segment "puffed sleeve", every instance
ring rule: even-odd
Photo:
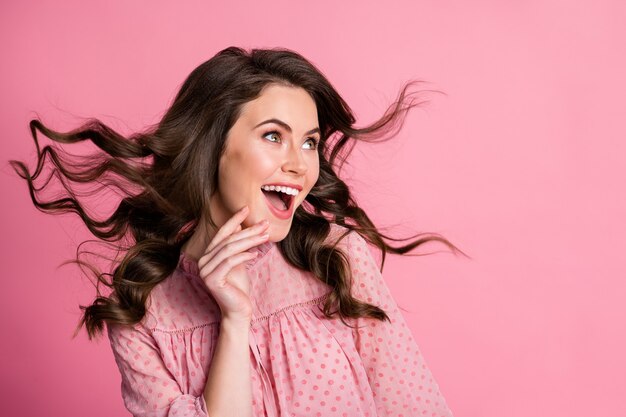
[[[108,334],[114,357],[120,372],[122,381],[121,386],[123,400],[126,407],[134,417],[208,417],[207,408],[203,395],[195,396],[183,393],[178,384],[164,365],[159,349],[154,339],[144,327],[139,324],[135,326],[108,325]]]
[[[407,416],[451,417],[452,413],[440,391],[438,386],[425,362],[417,344],[385,282],[370,251],[369,245],[361,235],[353,231],[347,236],[348,252],[353,279],[352,284],[353,295],[360,300],[381,307],[388,315],[392,322],[368,318],[360,318],[354,321],[360,328],[352,330],[356,348],[363,363],[371,386],[379,417]]]

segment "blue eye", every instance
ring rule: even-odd
[[[266,137],[270,135],[275,135],[280,136],[277,134],[279,133],[275,131],[271,131],[266,133],[262,136],[265,137]],[[272,141],[270,142],[274,142],[276,141]]]
[[[309,138],[305,143],[307,142],[311,142],[312,143],[312,147],[308,149],[314,150],[317,149],[318,145],[318,141],[317,140],[313,138]]]
[[[262,135],[264,138],[269,137],[271,137],[271,135],[276,135],[278,139],[279,140],[270,140],[270,142],[277,143],[280,141],[280,133],[276,131],[270,131]],[[314,138],[309,138],[304,142],[311,142],[312,144],[310,148],[307,148],[311,150],[316,150],[318,146],[318,141]]]

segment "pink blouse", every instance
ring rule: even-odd
[[[391,323],[368,318],[345,320],[352,325],[357,324],[359,329],[348,328],[338,318],[327,319],[319,309],[331,288],[310,274],[290,266],[283,258],[275,243],[269,242],[257,247],[260,254],[246,265],[250,274],[253,315],[249,337],[254,416],[395,417],[421,416],[448,417],[452,415],[376,265],[366,241],[357,232],[352,232],[338,244],[349,256],[353,278],[352,290],[355,297],[381,307],[390,317]],[[220,328],[220,310],[199,275],[196,263],[182,252],[178,267],[173,274],[154,288],[150,295],[146,317],[136,326],[108,325],[108,336],[122,378],[121,391],[126,408],[136,417],[189,417],[208,416],[203,395],[207,376]],[[342,226],[332,225],[333,234],[345,230]]]

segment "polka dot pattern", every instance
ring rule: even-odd
[[[274,243],[269,242],[256,248],[261,253],[246,265],[250,276],[254,316],[250,331],[250,352],[254,416],[392,417],[409,416],[450,417],[451,413],[375,263],[367,243],[359,234],[352,232],[338,246],[349,255],[353,278],[352,289],[354,296],[383,308],[391,318],[391,323],[368,319],[350,319],[349,323],[358,328],[350,329],[338,319],[325,319],[320,308],[330,291],[329,287],[310,274],[296,269],[286,263]],[[135,416],[207,416],[203,393],[213,352],[219,333],[220,311],[198,274],[196,263],[181,254],[179,268],[152,291],[148,311],[141,323],[133,327],[109,326],[109,338],[122,379],[122,395],[127,409]],[[333,225],[331,238],[346,230],[342,226]]]

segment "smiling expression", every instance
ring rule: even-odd
[[[317,181],[319,174],[318,142],[320,137],[316,104],[310,95],[302,88],[271,84],[264,88],[260,96],[244,105],[239,117],[227,134],[225,149],[220,160],[218,174],[218,187],[210,201],[211,216],[219,226],[245,205],[249,206],[249,214],[242,224],[243,229],[265,219],[269,220],[269,240],[276,242],[284,239],[289,231],[295,210],[304,200]],[[282,196],[290,207],[285,210],[276,210],[261,189],[273,185],[291,187],[283,190]]]

